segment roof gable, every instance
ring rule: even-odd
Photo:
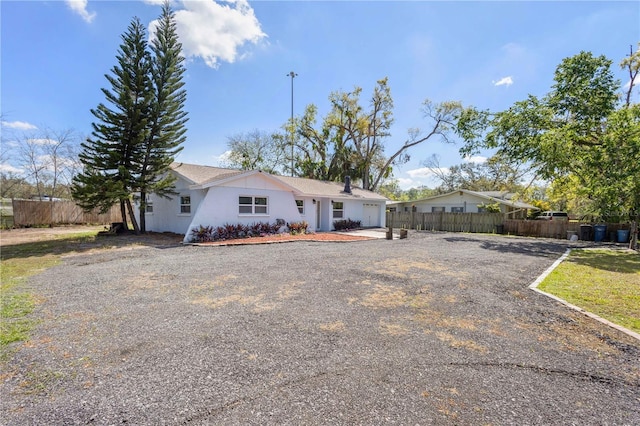
[[[243,173],[242,171],[238,170],[191,164],[175,162],[171,164],[171,170],[183,178],[192,185],[199,185],[209,181],[226,178],[235,175]]]
[[[538,208],[530,204],[518,201],[512,201],[514,194],[500,191],[482,191],[484,192],[461,189],[459,190],[453,191],[443,194],[439,194],[434,196],[412,201],[392,203],[396,204],[427,203],[442,198],[449,197],[457,193],[465,194],[485,200],[492,203],[496,202],[502,204],[513,207],[539,210]]]
[[[250,171],[245,171],[238,173],[222,175],[213,178],[196,186],[203,189],[215,186],[221,186],[240,180],[244,180],[248,178],[255,177],[266,180],[287,191],[295,192],[297,190],[281,180],[277,176],[258,170],[254,170]]]

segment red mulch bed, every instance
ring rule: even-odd
[[[237,239],[202,243],[195,243],[195,245],[235,245],[258,244],[281,243],[287,242],[302,241],[340,242],[359,241],[372,239],[374,238],[363,236],[357,236],[332,232],[327,232],[323,233],[314,233],[293,235],[285,233],[286,234],[271,235],[260,237],[254,237]]]

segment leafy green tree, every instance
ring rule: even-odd
[[[283,174],[291,159],[286,156],[290,147],[290,142],[285,134],[276,132],[272,133],[256,130],[235,135],[228,138],[227,145],[230,151],[227,159],[225,165],[229,167],[244,170],[263,170],[269,173],[279,174]]]
[[[378,189],[378,193],[394,201],[409,201],[423,199],[437,194],[436,191],[425,186],[412,187],[412,188],[405,190],[401,189],[397,179],[391,179],[385,181]]]
[[[418,200],[426,198],[437,195],[437,191],[429,188],[425,186],[421,186],[417,187],[414,187],[404,191],[401,197],[401,201],[407,201]]]
[[[437,193],[445,193],[461,189],[476,191],[494,191],[523,192],[529,185],[525,178],[530,177],[530,169],[525,164],[508,161],[500,155],[494,155],[486,161],[481,163],[467,162],[445,168],[441,167],[436,156],[431,157],[423,163],[441,182],[436,189]]]
[[[437,104],[425,99],[423,105],[424,117],[430,120],[430,127],[426,132],[416,129],[410,129],[408,138],[396,151],[389,155],[385,153],[385,143],[391,136],[390,129],[393,122],[393,102],[387,77],[377,82],[369,103],[370,107],[366,111],[360,104],[361,88],[355,87],[353,91],[347,93],[340,91],[332,93],[329,98],[333,109],[323,118],[321,125],[317,126],[317,108],[313,104],[306,107],[303,117],[297,122],[299,139],[298,146],[298,174],[308,177],[325,180],[342,181],[345,175],[350,175],[360,179],[363,188],[375,191],[387,179],[392,175],[393,166],[409,161],[408,149],[438,136],[445,141],[449,141],[450,136],[457,127],[457,120],[463,110],[459,102],[445,102]]]
[[[390,179],[381,184],[378,189],[378,193],[393,201],[401,201],[404,191],[400,188],[399,183],[397,179]]]
[[[631,78],[625,102],[620,94],[621,84],[614,78],[609,59],[586,52],[564,59],[556,70],[551,90],[543,99],[530,95],[526,100],[515,103],[510,109],[492,115],[487,111],[475,111],[464,116],[459,122],[459,132],[467,139],[461,153],[469,154],[480,148],[494,148],[508,160],[529,162],[537,173],[544,179],[574,179],[583,190],[594,215],[604,218],[627,218],[637,223],[640,203],[640,125],[639,106],[630,102],[640,59],[636,51],[620,64],[628,70]]]

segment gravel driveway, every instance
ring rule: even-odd
[[[121,424],[384,424],[547,425],[551,424],[622,425],[640,424],[640,343],[526,288],[565,251],[569,242],[480,235],[412,232],[407,240],[375,240],[344,243],[299,242],[273,245],[216,247],[150,247],[101,251],[70,256],[60,265],[29,281],[44,300],[37,314],[44,320],[1,375],[2,421],[6,425]]]

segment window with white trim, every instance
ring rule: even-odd
[[[451,207],[451,212],[454,213],[464,213],[464,207]]]
[[[191,200],[190,196],[180,196],[180,213],[183,214],[190,214],[191,212]]]
[[[146,198],[145,207],[145,213],[151,214],[152,212],[153,214],[153,203],[150,199],[148,195]]]
[[[268,214],[268,197],[250,196],[239,196],[239,214],[258,215],[264,215]]]
[[[443,212],[445,212],[445,207],[432,207],[432,210],[431,208],[432,213]]]
[[[299,199],[295,200],[296,205],[298,210],[301,215],[304,215],[304,200],[300,200]]]
[[[333,202],[333,218],[336,219],[340,219],[344,217],[344,207],[343,202]]]

